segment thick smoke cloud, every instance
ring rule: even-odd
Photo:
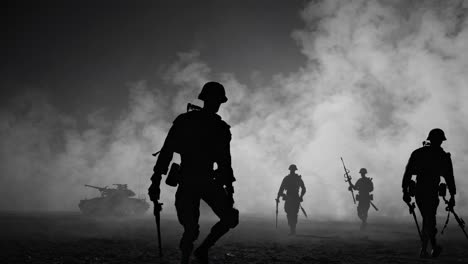
[[[465,188],[468,184],[464,165],[468,158],[468,149],[464,142],[468,127],[468,108],[464,102],[468,97],[468,54],[467,1],[357,1],[312,1],[301,13],[306,27],[291,33],[308,62],[292,74],[272,76],[267,85],[240,83],[232,73],[218,73],[201,59],[196,51],[179,54],[179,59],[164,72],[163,78],[171,89],[148,86],[144,81],[131,85],[128,107],[117,120],[109,120],[102,109],[89,114],[87,129],[79,128],[75,117],[61,115],[41,94],[28,94],[16,99],[9,108],[1,112],[1,163],[0,187],[5,198],[0,201],[0,209],[74,209],[80,198],[88,194],[81,184],[108,185],[112,183],[129,183],[130,188],[146,190],[154,161],[149,154],[161,146],[172,119],[183,110],[187,102],[194,102],[201,86],[206,80],[218,80],[226,86],[229,100],[220,113],[232,126],[232,153],[234,170],[237,178],[236,187],[237,205],[242,212],[272,216],[277,189],[290,163],[296,163],[308,189],[304,206],[314,218],[345,219],[356,213],[343,180],[340,156],[344,158],[356,181],[360,167],[366,167],[375,184],[375,203],[381,208],[379,215],[397,217],[408,212],[401,200],[401,179],[405,164],[412,150],[419,147],[431,128],[438,127],[445,129],[448,141],[443,145],[452,155],[458,188],[458,209],[467,211]],[[163,187],[162,201],[172,205],[174,189]]]

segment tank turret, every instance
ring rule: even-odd
[[[109,190],[107,186],[103,187],[99,187],[91,185],[86,184],[83,186],[93,188],[98,190],[101,194],[102,197],[107,196],[109,194]]]

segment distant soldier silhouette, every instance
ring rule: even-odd
[[[455,206],[455,198],[456,190],[450,153],[445,152],[441,146],[442,142],[446,140],[444,132],[437,128],[430,131],[426,142],[422,142],[424,146],[412,152],[405,170],[402,183],[403,195],[403,199],[406,203],[410,204],[412,194],[409,187],[414,184],[411,176],[416,175],[415,191],[414,192],[416,203],[421,213],[423,219],[421,239],[422,245],[420,253],[421,258],[429,257],[427,250],[429,240],[432,247],[431,256],[436,257],[440,255],[442,248],[436,241],[436,236],[437,232],[436,225],[436,213],[439,202],[438,191],[441,175],[445,178],[451,196],[449,204]]]
[[[366,177],[367,172],[367,168],[361,168],[359,172],[361,174],[361,178],[357,180],[355,184],[349,187],[349,190],[353,189],[358,191],[360,193],[355,197],[358,201],[357,213],[362,222],[361,225],[361,230],[365,229],[367,225],[368,211],[370,207],[371,200],[373,200],[373,195],[369,193],[371,193],[374,189],[373,183],[371,178]]]
[[[235,180],[231,166],[230,143],[231,139],[230,126],[222,120],[217,113],[222,103],[227,101],[224,88],[219,82],[209,82],[204,85],[198,98],[204,102],[203,108],[188,112],[180,115],[175,119],[162,148],[155,166],[152,178],[152,184],[149,189],[149,194],[152,201],[159,201],[161,175],[167,173],[169,164],[175,151],[181,155],[180,172],[176,181],[178,185],[175,204],[179,222],[184,228],[184,232],[180,242],[180,249],[182,253],[181,263],[189,263],[194,241],[198,238],[199,232],[200,200],[203,199],[220,219],[212,228],[209,234],[199,247],[193,253],[200,263],[208,263],[208,251],[215,243],[221,237],[238,224],[239,212],[233,207],[234,203],[233,197],[234,189],[232,184]],[[167,182],[175,180],[167,178]],[[216,162],[217,169],[213,170]]]
[[[277,197],[277,202],[280,196],[286,201],[284,207],[287,214],[288,224],[290,228],[290,235],[295,235],[299,209],[300,207],[300,203],[303,201],[303,197],[306,191],[304,183],[300,175],[296,174],[295,172],[297,169],[296,165],[292,164],[289,167],[290,172],[283,180],[279,189]],[[299,196],[299,188],[301,188],[301,193]],[[283,192],[286,191],[286,194]]]

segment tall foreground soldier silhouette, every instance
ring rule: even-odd
[[[199,213],[200,200],[203,199],[220,219],[212,228],[207,237],[193,253],[200,263],[208,263],[208,251],[215,243],[221,237],[238,224],[239,212],[233,207],[234,203],[233,197],[234,189],[232,184],[235,180],[231,166],[230,143],[231,139],[230,126],[222,120],[217,113],[222,103],[227,101],[224,88],[219,82],[209,82],[204,85],[198,98],[204,102],[203,108],[188,112],[180,115],[175,119],[162,148],[155,166],[152,178],[152,184],[149,189],[149,194],[152,201],[159,201],[161,175],[167,173],[169,164],[172,159],[174,152],[179,153],[181,157],[180,171],[176,180],[178,186],[175,203],[178,219],[184,230],[180,243],[180,249],[182,253],[181,263],[189,263],[193,245],[199,234]],[[213,170],[215,162],[217,169]]]
[[[295,164],[291,164],[289,167],[290,172],[283,180],[279,189],[276,201],[279,202],[279,197],[283,197],[283,200],[285,200],[285,205],[284,207],[287,214],[288,224],[290,228],[290,235],[295,235],[299,209],[300,208],[300,204],[303,200],[303,197],[306,191],[304,183],[300,175],[299,175],[294,172],[298,169]],[[299,196],[299,188],[301,188],[301,193]],[[283,192],[286,191],[286,194]]]
[[[437,128],[430,131],[427,139],[429,142],[424,144],[424,146],[416,150],[411,154],[404,174],[402,183],[403,193],[403,199],[408,205],[411,201],[412,192],[410,186],[415,186],[411,179],[412,175],[416,175],[416,181],[414,193],[417,205],[421,213],[423,220],[423,224],[421,238],[422,248],[419,256],[423,258],[429,257],[427,250],[428,243],[430,242],[432,247],[431,256],[436,257],[440,255],[442,248],[436,241],[436,236],[437,232],[436,225],[436,214],[439,203],[438,191],[441,176],[443,176],[450,192],[451,196],[449,204],[453,207],[455,204],[455,198],[456,190],[450,153],[445,152],[441,146],[442,142],[446,140],[444,132]]]

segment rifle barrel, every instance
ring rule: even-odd
[[[302,211],[305,217],[308,218],[307,214],[303,207],[301,205],[300,208]]]
[[[350,188],[351,187],[350,191],[352,195],[354,205],[355,203],[356,205],[356,201],[355,199],[353,190],[351,180],[351,176],[348,174],[349,172],[346,167],[344,163],[344,161],[342,157],[340,157],[342,162],[345,173],[344,175],[346,179],[346,180],[349,184]]]
[[[154,213],[157,230],[158,242],[158,246],[160,258],[164,257],[163,256],[162,247],[161,237],[160,220],[160,213],[162,209],[162,205],[164,204],[157,202],[155,202],[154,205]]]
[[[466,238],[468,239],[468,235],[465,230],[465,222],[460,218],[459,217],[454,210],[452,206],[451,208],[449,205],[449,201],[443,195],[443,199],[444,201],[447,205],[447,210],[454,215],[455,218],[458,224],[462,230]],[[448,223],[448,219],[447,218],[446,224]]]
[[[415,205],[414,203],[410,204],[408,201],[407,206],[408,204],[410,211],[410,215],[411,213],[413,217],[416,225],[419,236],[421,242],[422,244],[422,240],[423,241],[421,232],[417,218],[414,210],[415,209]]]
[[[464,222],[463,220],[459,218],[457,214],[454,211],[452,207],[452,211],[451,211],[456,219],[456,220],[458,223],[463,232],[466,237],[467,238],[468,238],[468,234],[466,232],[464,226],[465,228]]]
[[[276,204],[276,229],[278,225],[278,210],[279,198],[277,198],[276,200],[275,198]]]

